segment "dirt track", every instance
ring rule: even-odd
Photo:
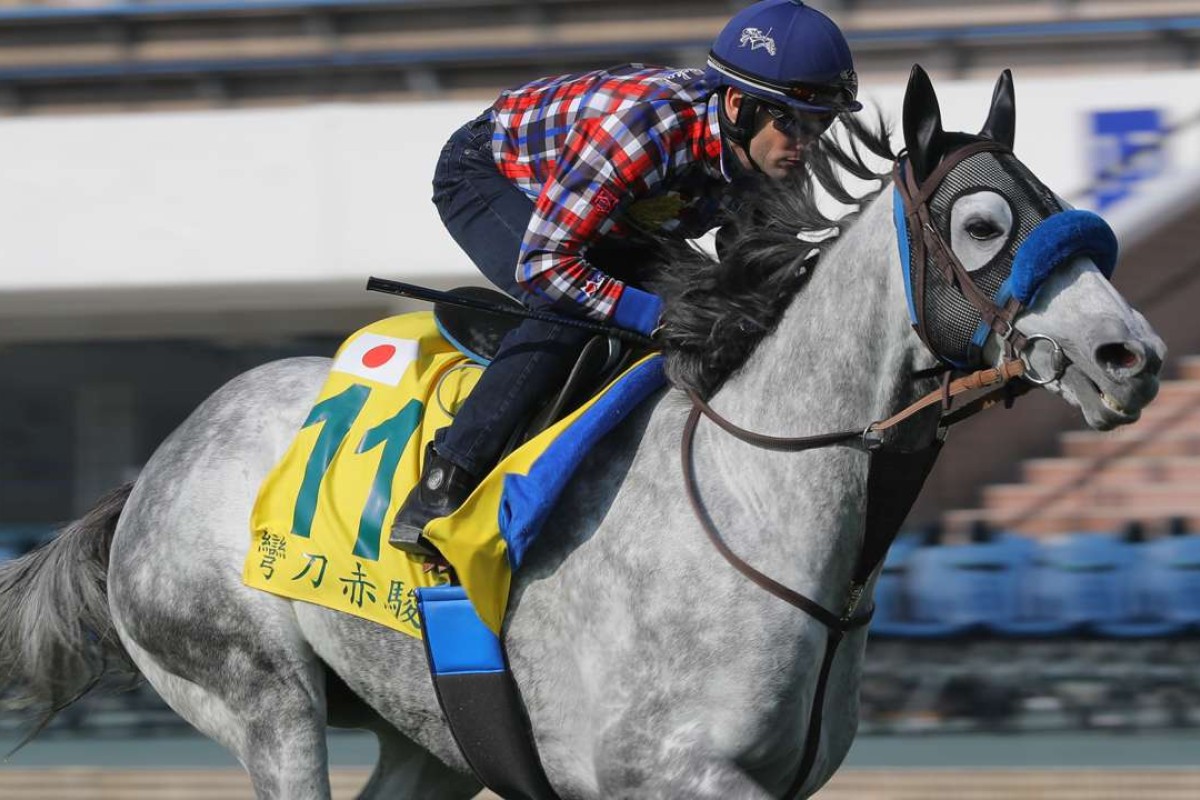
[[[1200,771],[1164,770],[1060,771],[1015,769],[1006,771],[984,770],[844,771],[818,796],[820,800],[928,800],[931,796],[960,800],[1127,800],[1131,798],[1153,798],[1157,800],[1192,800],[1200,796]],[[254,800],[247,777],[238,770],[121,770],[52,768],[40,770],[0,770],[0,797],[16,800]],[[333,797],[337,800],[350,800],[367,779],[367,769],[341,769],[333,771]]]

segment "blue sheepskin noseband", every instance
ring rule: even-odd
[[[1015,257],[1006,293],[1015,298],[1024,306],[1029,305],[1044,282],[1054,270],[1080,256],[1090,257],[1105,278],[1111,279],[1116,263],[1119,249],[1117,239],[1110,226],[1098,214],[1082,210],[1068,210],[1050,216],[1034,229],[1020,246]]]

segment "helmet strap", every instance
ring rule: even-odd
[[[725,103],[729,87],[724,87],[721,91],[718,106],[718,117],[721,132],[730,142],[743,150],[747,160],[756,172],[763,173],[750,152],[750,142],[755,133],[760,107],[760,100],[747,93],[743,92],[736,120],[732,119],[726,112]]]

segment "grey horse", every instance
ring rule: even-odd
[[[43,548],[0,569],[0,669],[8,669],[8,689],[61,706],[127,660],[183,718],[234,753],[248,771],[258,798],[328,799],[327,726],[367,728],[379,737],[380,757],[362,798],[467,798],[480,791],[442,719],[419,641],[356,618],[248,589],[239,577],[251,541],[247,523],[259,484],[288,447],[327,375],[328,360],[308,357],[267,364],[236,378],[205,401],[157,450],[135,483],[114,493]],[[751,584],[716,553],[688,506],[679,460],[680,433],[691,404],[684,392],[667,389],[622,424],[584,462],[516,578],[504,639],[547,776],[561,798],[770,798],[784,796],[801,760],[826,631],[818,622]],[[912,329],[893,221],[893,193],[882,190],[867,198],[742,365],[715,383],[710,404],[725,417],[764,434],[794,436],[855,428],[885,418],[937,384],[920,375],[938,363]],[[849,446],[796,453],[767,452],[702,423],[695,442],[694,470],[710,517],[740,557],[830,609],[843,609],[864,529],[867,454]],[[1132,422],[1156,393],[1165,345],[1085,256],[1069,260],[1051,274],[1018,324],[1026,336],[1052,336],[1070,361],[1048,384],[1098,430]],[[866,631],[850,632],[832,664],[815,764],[798,793],[807,797],[826,783],[845,757],[854,736]],[[1016,226],[1021,205],[993,188],[956,198],[946,219],[954,252],[969,269],[988,260]],[[941,131],[936,107],[905,101],[909,156],[930,157],[928,131]],[[801,264],[810,247],[790,235],[763,251],[745,243],[727,258],[776,258]],[[919,447],[935,438],[937,419],[922,414],[895,435],[899,443]],[[1043,347],[1028,357],[1044,376],[1051,370]],[[993,335],[984,354],[998,364],[1004,349]]]

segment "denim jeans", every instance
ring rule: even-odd
[[[491,470],[515,428],[561,385],[591,334],[572,328],[525,319],[502,340],[499,351],[449,427],[438,431],[435,440],[438,453],[479,478]],[[516,281],[516,270],[521,242],[533,212],[533,202],[497,170],[491,148],[493,126],[488,112],[453,133],[442,152],[435,172],[433,201],[448,231],[480,271],[498,288],[532,308],[546,309],[545,301],[523,291]]]

